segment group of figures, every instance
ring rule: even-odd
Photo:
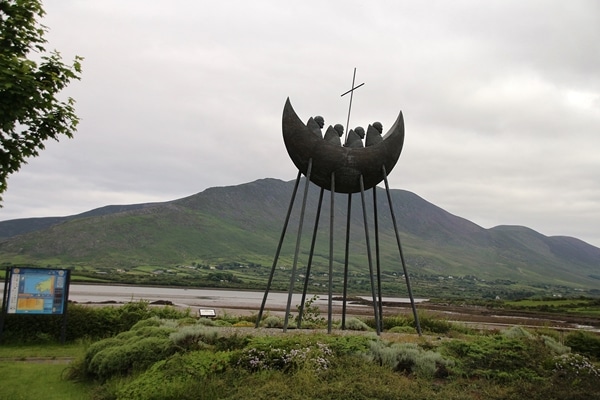
[[[367,127],[366,138],[363,145],[363,140],[365,137],[365,131],[363,127],[359,126],[354,129],[350,129],[345,140],[344,147],[355,148],[361,148],[367,146],[371,146],[381,142],[383,140],[382,135],[382,124],[379,122],[375,122]],[[310,117],[306,124],[310,131],[319,137],[340,147],[342,144],[340,139],[344,133],[344,128],[340,123],[333,126],[329,125],[323,137],[322,133],[322,129],[324,126],[324,118],[321,116],[317,116],[313,117]]]

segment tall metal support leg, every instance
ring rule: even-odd
[[[314,226],[313,234],[307,266],[306,275],[304,280],[304,284],[303,289],[301,302],[299,306],[299,313],[298,317],[297,328],[300,329],[301,327],[302,319],[308,286],[309,278],[310,278],[312,262],[318,229],[323,197],[324,193],[324,189],[321,187],[318,203]]]
[[[376,192],[377,188],[376,185],[373,189],[373,196],[374,218],[374,230],[375,240],[376,266],[377,282],[378,304],[379,313],[381,326],[380,325],[380,330],[383,331],[383,318],[382,299],[381,276],[381,265],[380,258],[379,237],[378,216],[377,203],[377,199]]]
[[[258,315],[255,327],[258,328],[260,324],[272,282],[276,268],[278,260],[289,221],[294,202],[296,196],[300,181],[301,177],[301,173],[299,170],[295,183],[287,213],[274,259],[264,295]]]
[[[351,216],[351,212],[352,194],[348,192],[347,213],[346,235],[345,242],[345,261],[344,265],[343,288],[343,299],[342,314],[341,329],[345,330],[346,315],[347,305],[347,293],[348,279],[349,257],[349,244],[350,238]]]
[[[283,328],[283,332],[287,332],[293,292],[298,258],[301,240],[304,216],[305,213],[306,203],[310,181],[310,177],[312,166],[312,159],[309,159],[308,167],[307,169],[305,186],[302,205],[301,210],[299,221],[298,231],[294,256],[291,274],[287,303],[286,307],[286,311]]]
[[[370,280],[373,306],[376,329],[377,336],[381,333],[380,328],[380,320],[378,311],[377,300],[375,290],[374,273],[372,260],[371,247],[369,237],[369,229],[368,225],[366,205],[363,178],[361,174],[360,178],[360,182],[361,196],[363,212],[363,221],[365,232],[366,245],[369,269]]]
[[[407,270],[405,261],[402,249],[393,206],[390,192],[389,188],[385,166],[382,166],[383,174],[387,196],[394,229],[404,274],[408,292],[415,321],[416,328],[419,335],[422,335],[422,333],[414,299],[412,292],[409,275]]]
[[[334,221],[335,209],[334,205],[335,191],[335,174],[336,173],[332,172],[331,177],[331,186],[330,209],[330,222],[329,255],[329,262],[328,279],[329,277],[328,288],[329,291],[328,296],[328,333],[331,333],[332,329],[333,299],[333,259],[334,225]]]

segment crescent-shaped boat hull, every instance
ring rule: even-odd
[[[404,139],[404,122],[402,112],[400,112],[397,119],[380,143],[363,148],[349,148],[336,145],[325,140],[312,133],[296,114],[288,98],[284,107],[282,122],[283,136],[286,148],[291,159],[300,172],[306,176],[310,159],[312,163],[310,181],[324,189],[331,190],[332,184],[332,174],[334,178],[334,191],[341,193],[353,193],[360,192],[360,178],[362,174],[364,190],[372,188],[383,180],[385,166],[385,173],[389,174],[395,165],[402,150]]]

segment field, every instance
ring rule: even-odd
[[[282,329],[283,318],[275,311],[268,311],[257,330],[254,315],[221,314],[214,319],[194,318],[187,312],[167,307],[154,307],[140,301],[117,307],[72,306],[71,324],[76,325],[66,345],[57,345],[49,334],[31,332],[30,324],[8,321],[13,334],[0,347],[0,373],[7,384],[0,386],[0,399],[181,399],[411,399],[416,400],[436,398],[453,399],[591,399],[600,397],[600,335],[579,330],[557,329],[546,324],[491,326],[485,319],[468,323],[451,321],[439,310],[419,311],[424,335],[415,334],[414,322],[406,312],[388,306],[381,335],[375,336],[372,317],[357,315],[349,316],[345,330],[340,329],[339,320],[334,320],[334,331],[328,334],[320,310],[306,306],[301,329],[295,329],[295,315],[286,334]],[[581,301],[570,303],[580,308]]]
[[[50,344],[4,345],[0,347],[0,374],[4,383],[0,388],[0,399],[5,400],[29,399],[78,400],[90,398],[91,385],[83,383],[76,383],[63,378],[71,362],[85,353],[85,345],[81,343],[64,345]]]

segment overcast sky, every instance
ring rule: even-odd
[[[501,225],[525,225],[545,235],[574,236],[600,248],[600,4],[597,0],[375,1],[268,1],[48,0],[43,2],[47,14],[42,22],[49,28],[47,49],[58,49],[67,62],[77,55],[84,57],[82,81],[73,82],[63,94],[74,98],[81,121],[75,138],[48,143],[46,150],[9,178],[0,219],[72,215],[109,204],[127,204],[174,200],[216,186],[236,185],[268,177],[293,181],[297,173],[285,149],[281,133],[281,113],[288,95],[301,119],[323,114],[326,125],[346,122],[350,96],[339,96],[351,87],[353,71],[357,67],[356,84],[366,83],[354,93],[350,127],[381,121],[386,132],[402,109],[407,133],[402,155],[390,176],[390,187],[408,190],[446,210],[486,228]]]

